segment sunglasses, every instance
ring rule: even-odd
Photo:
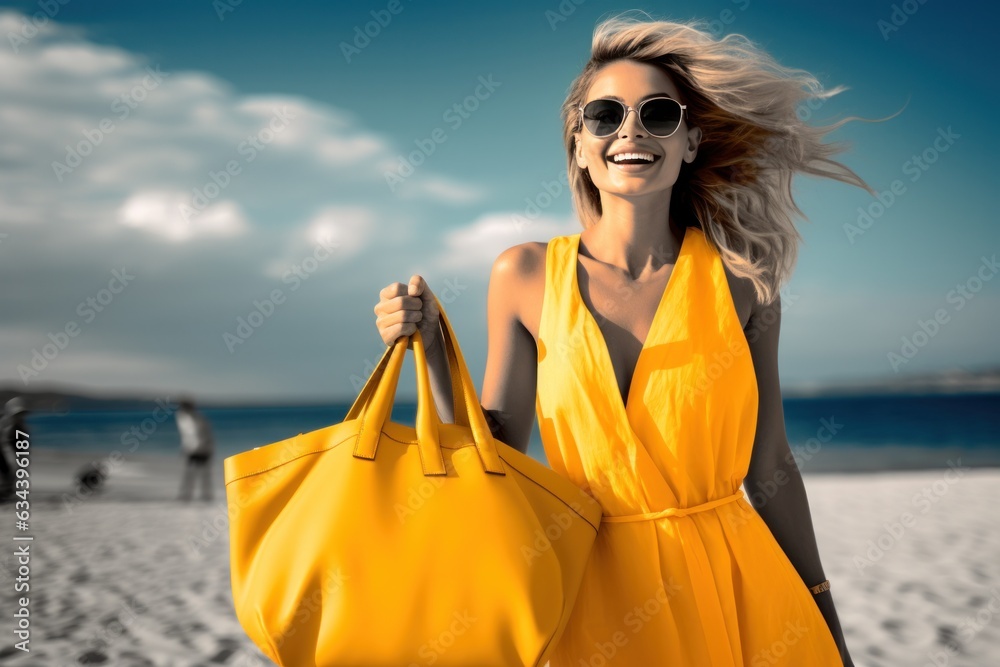
[[[582,114],[583,125],[596,137],[606,137],[616,133],[623,124],[628,112],[636,111],[641,127],[653,137],[664,138],[671,136],[679,128],[686,106],[669,97],[655,97],[643,101],[635,108],[613,99],[596,99],[579,108]]]

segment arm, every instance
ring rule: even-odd
[[[806,585],[812,587],[826,579],[819,555],[805,489],[800,471],[791,453],[785,430],[777,363],[781,307],[780,297],[768,306],[756,305],[747,326],[747,335],[759,389],[759,404],[757,428],[750,465],[744,483],[748,497],[754,499],[755,508]],[[813,596],[837,643],[845,666],[853,667],[832,598],[832,591],[828,590]],[[777,489],[772,497],[753,492],[765,485]]]
[[[529,247],[523,244],[508,249],[499,255],[492,266],[487,299],[487,360],[481,395],[481,406],[494,437],[523,453],[527,452],[534,416],[537,352],[533,337],[522,323],[519,310],[520,296],[527,287],[524,274],[534,263]],[[446,422],[454,422],[454,414],[450,373],[446,352],[440,338],[427,350],[432,389],[441,419]]]
[[[454,423],[454,405],[450,374],[450,369],[447,356],[443,343],[443,332],[439,320],[438,333],[433,341],[428,342],[425,350],[431,387],[439,417],[443,423]]]

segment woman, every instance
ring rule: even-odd
[[[804,487],[785,434],[777,368],[781,300],[778,291],[794,265],[799,236],[789,216],[799,210],[791,198],[790,181],[795,171],[833,178],[874,191],[851,170],[828,157],[838,151],[819,140],[847,120],[826,128],[807,127],[795,114],[800,99],[830,97],[808,73],[783,68],[739,34],[714,40],[699,22],[638,22],[617,16],[596,27],[590,61],[572,85],[562,112],[572,198],[585,230],[544,243],[524,243],[504,251],[493,264],[488,294],[488,355],[482,393],[483,409],[496,438],[526,452],[535,410],[548,463],[597,498],[606,512],[571,618],[551,660],[551,667],[599,664],[734,667],[778,664],[815,667],[852,665],[818,553]],[[379,332],[387,345],[419,328],[427,346],[435,399],[442,420],[453,420],[448,362],[441,350],[437,308],[424,278],[414,275],[408,285],[393,283],[382,290],[375,310]]]

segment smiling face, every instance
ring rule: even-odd
[[[580,169],[587,169],[593,184],[603,193],[625,196],[647,195],[671,189],[677,179],[682,161],[690,163],[695,159],[701,135],[700,129],[690,127],[686,109],[679,128],[670,137],[660,138],[650,135],[640,124],[637,112],[629,112],[617,131],[606,137],[596,137],[583,127],[574,133],[576,161]],[[647,97],[667,96],[685,104],[679,90],[665,72],[654,66],[629,60],[621,60],[607,64],[598,72],[581,106],[598,99],[617,97],[634,109]],[[615,165],[611,156],[623,152],[649,153],[654,156],[654,163],[631,166]]]

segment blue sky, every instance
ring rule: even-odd
[[[638,7],[664,19],[707,18],[722,32],[740,32],[762,45],[786,65],[810,70],[828,87],[850,88],[817,109],[811,122],[828,122],[852,115],[880,119],[907,105],[902,114],[884,123],[852,123],[830,136],[852,145],[840,158],[881,192],[897,187],[896,198],[853,243],[844,230],[876,201],[866,192],[837,182],[798,176],[793,191],[808,220],[783,322],[780,362],[784,389],[998,365],[1000,316],[993,259],[1000,244],[993,194],[998,88],[992,52],[996,7],[952,11],[943,3],[913,3],[895,31],[880,31],[901,3],[797,3],[754,0],[635,5],[615,2],[511,2],[500,5],[400,0],[400,9],[370,42],[347,58],[342,47],[389,2],[311,3],[241,1],[222,13],[212,2],[70,2],[66,4],[9,3],[0,7],[0,383],[35,388],[66,383],[105,391],[192,392],[202,399],[352,399],[385,349],[375,330],[373,308],[380,288],[420,272],[439,296],[450,285],[457,296],[446,306],[478,389],[486,362],[485,299],[491,261],[508,246],[580,231],[565,190],[527,227],[512,224],[565,171],[558,110],[567,88],[588,57],[592,31],[600,17]],[[391,191],[383,175],[439,127],[445,138],[403,184]],[[894,370],[888,358],[937,314],[945,320],[907,363]],[[239,323],[278,290],[283,298],[241,344],[231,344]],[[494,82],[477,107],[459,122],[445,112],[475,92],[482,80]],[[94,148],[73,167],[66,147],[89,142]],[[413,395],[409,361],[399,395]],[[967,283],[969,299],[955,299],[952,290]],[[934,162],[915,170],[913,157],[922,155]],[[24,21],[46,17],[37,33]],[[215,194],[199,205],[193,190]]]

